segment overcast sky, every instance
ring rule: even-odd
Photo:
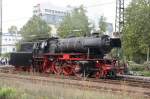
[[[60,6],[64,7],[68,5],[75,6],[80,6],[81,4],[87,7],[87,14],[91,20],[95,21],[96,20],[102,15],[104,15],[107,19],[108,22],[114,23],[115,21],[115,8],[116,0],[3,0],[3,32],[7,32],[8,28],[12,25],[16,25],[19,29],[23,26],[32,15],[33,7],[35,5],[38,3],[43,2],[48,2],[54,5],[55,6]],[[126,1],[125,3],[127,4],[129,0],[124,0]]]

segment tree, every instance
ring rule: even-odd
[[[81,36],[90,35],[91,29],[89,21],[88,23],[88,18],[85,13],[86,13],[86,11],[83,7],[83,6],[78,7],[80,8],[75,8],[70,14],[66,16],[60,25],[58,29],[58,35],[61,37],[66,37],[70,35],[79,36]]]
[[[46,22],[39,17],[38,16],[34,16],[21,28],[20,32],[24,40],[31,40],[38,37],[38,38],[41,37],[49,37],[50,35],[51,28],[50,28]]]
[[[8,32],[11,33],[17,33],[18,31],[16,26],[12,25],[9,29],[8,27]]]
[[[129,60],[132,60],[138,62],[145,61],[146,59],[147,48],[148,49],[149,49],[150,43],[150,10],[150,4],[149,0],[132,0],[132,1],[128,7],[127,8],[125,14],[125,25],[123,31],[123,47],[124,53]]]
[[[71,33],[73,30],[72,22],[71,17],[72,16],[69,15],[65,16],[64,20],[63,20],[58,29],[58,34],[61,38],[62,36],[63,38],[68,36],[72,34]]]
[[[106,18],[103,16],[101,16],[99,22],[99,29],[100,29],[99,33],[102,34],[105,32],[106,32],[107,23],[106,22]]]

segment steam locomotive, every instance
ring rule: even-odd
[[[117,64],[117,60],[113,59],[107,59],[103,57],[110,52],[112,48],[120,48],[121,46],[121,40],[118,38],[110,38],[110,37],[106,35],[101,35],[103,36],[80,37],[72,37],[61,39],[53,37],[49,38],[40,39],[30,42],[25,42],[20,45],[20,49],[18,52],[14,52],[10,54],[10,65],[11,65],[15,66],[16,70],[20,70],[36,72],[52,74],[70,76],[84,77],[82,76],[100,78],[105,78],[110,77],[108,78],[116,77],[116,74],[121,73],[123,73],[123,69],[119,66]]]

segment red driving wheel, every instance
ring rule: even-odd
[[[73,68],[70,66],[64,66],[63,69],[63,74],[66,76],[73,75]]]
[[[62,69],[60,65],[58,65],[60,64],[56,62],[58,61],[54,62],[52,66],[53,68],[53,72],[58,75],[61,75],[62,71]]]

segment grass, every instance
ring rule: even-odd
[[[128,94],[124,92],[121,92],[118,94],[113,93],[109,91],[106,92],[102,91],[93,91],[86,89],[88,88],[84,89],[76,88],[72,86],[68,87],[67,85],[60,85],[53,83],[50,84],[48,83],[37,82],[33,81],[31,82],[23,80],[5,79],[0,78],[0,86],[2,89],[2,93],[6,93],[1,95],[4,96],[9,96],[6,98],[0,98],[1,99],[146,99],[141,95],[137,95],[133,96]],[[11,96],[13,97],[8,97]],[[1,94],[1,90],[0,92]]]
[[[150,71],[136,71],[137,73],[142,75],[146,77],[150,77]]]
[[[0,99],[15,99],[16,97],[16,91],[12,88],[8,88],[2,87],[4,88],[0,88]]]
[[[1,87],[0,90],[0,99],[24,99],[24,94],[19,92],[17,92],[15,88],[5,87]]]
[[[138,64],[133,62],[129,62],[129,67],[128,65],[129,70],[134,72],[134,75],[141,75],[145,76],[150,77],[150,63],[148,62],[146,62],[142,64]]]

